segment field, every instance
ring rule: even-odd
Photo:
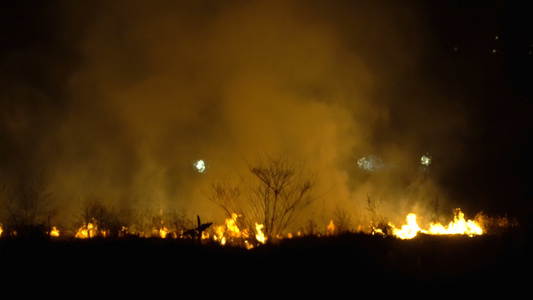
[[[149,286],[187,289],[194,285],[200,287],[245,290],[256,288],[269,290],[282,288],[301,289],[308,291],[329,289],[336,290],[352,289],[379,292],[412,292],[416,294],[439,295],[443,292],[458,291],[519,291],[531,284],[531,242],[529,235],[509,233],[497,236],[440,236],[420,235],[410,240],[360,234],[347,234],[331,237],[308,237],[283,240],[276,244],[260,246],[250,250],[213,244],[199,244],[192,241],[168,239],[151,239],[137,238],[68,240],[28,239],[0,240],[0,260],[4,283],[7,278],[14,278],[28,282],[43,280],[68,285],[78,285],[95,288],[101,285],[130,287]]]

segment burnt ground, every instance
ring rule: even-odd
[[[240,292],[255,290],[252,295],[264,296],[266,291],[302,290],[311,295],[323,291],[368,291],[377,296],[387,293],[399,296],[403,293],[434,298],[445,293],[466,292],[491,294],[504,291],[508,293],[526,290],[533,283],[531,274],[532,258],[530,251],[532,247],[530,234],[518,233],[508,233],[503,235],[470,237],[462,236],[437,236],[419,235],[415,239],[409,240],[360,234],[348,234],[332,237],[309,237],[286,240],[274,245],[265,245],[249,250],[212,244],[197,244],[191,241],[164,239],[123,238],[119,239],[59,240],[40,238],[14,239],[0,239],[0,268],[3,288],[11,287],[10,282],[40,283],[48,282],[58,286],[76,286],[82,289],[94,290],[100,287],[124,289],[130,291],[143,287],[167,290],[193,290],[197,293],[203,292],[226,293],[236,290]]]

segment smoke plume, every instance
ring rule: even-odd
[[[428,18],[420,7],[393,2],[344,1],[127,1],[45,2],[38,8],[15,7],[5,21],[14,28],[3,51],[0,172],[7,185],[20,174],[43,171],[59,205],[66,210],[75,208],[77,199],[91,195],[99,196],[111,205],[122,209],[139,205],[154,205],[162,209],[177,208],[214,219],[221,213],[206,197],[213,180],[247,174],[247,163],[260,155],[282,153],[294,160],[303,162],[317,177],[316,193],[320,196],[311,210],[313,217],[327,219],[335,207],[342,207],[356,215],[364,216],[367,199],[383,199],[382,214],[399,222],[412,210],[430,211],[435,200],[456,202],[446,185],[464,156],[464,141],[468,136],[466,113],[460,98],[428,76],[427,62],[435,52],[435,43],[428,27]],[[370,170],[359,167],[358,160],[370,156],[379,157],[380,165]],[[192,164],[199,159],[205,160],[208,169],[199,174]],[[419,158],[427,152],[433,158],[430,165],[422,165]]]

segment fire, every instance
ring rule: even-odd
[[[225,226],[223,225],[215,227],[215,238],[220,244],[225,245],[227,241],[227,237],[232,238],[248,238],[248,232],[245,230],[241,231],[237,225],[236,221],[239,216],[235,213],[233,213],[232,216],[225,221]]]
[[[169,232],[169,231],[164,225],[163,227],[159,229],[159,234],[161,238],[166,238]]]
[[[105,237],[107,232],[103,231],[99,231],[96,224],[90,223],[88,223],[85,227],[85,225],[79,228],[78,232],[75,235],[76,238],[89,238],[94,237],[100,235]]]
[[[237,220],[240,216],[234,212],[229,219],[225,219],[225,225],[217,226],[214,227],[214,231],[213,240],[216,241],[222,245],[226,245],[228,243],[244,245],[248,249],[252,249],[255,245],[256,240],[258,243],[265,244],[267,239],[263,231],[264,224],[255,223],[255,241],[249,240],[254,236],[250,235],[250,230],[247,228],[241,229],[237,224]]]
[[[448,227],[446,228],[439,223],[436,224],[432,223],[430,225],[429,234],[465,234],[470,236],[479,235],[483,234],[483,230],[477,222],[470,220],[465,220],[464,215],[459,208],[454,211],[455,216],[453,221],[449,223]]]
[[[401,229],[396,228],[391,224],[393,228],[393,234],[398,237],[402,239],[409,239],[414,238],[417,234],[421,230],[416,221],[416,215],[412,213],[411,213],[406,216],[407,224],[403,225]]]
[[[57,237],[59,237],[60,232],[59,231],[56,227],[57,226],[53,226],[51,231],[50,232],[50,236]],[[0,236],[1,234],[1,229],[0,231]]]
[[[226,220],[226,232],[227,232],[229,236],[236,237],[241,237],[241,235],[242,235],[240,230],[236,223],[238,216],[236,213],[233,213],[231,218],[227,219]]]
[[[256,237],[257,241],[258,241],[263,244],[266,242],[266,238],[263,232],[262,233],[262,228],[265,226],[262,224],[255,223],[256,229]]]
[[[329,236],[334,235],[335,227],[334,222],[333,224],[333,220],[331,220],[327,227],[327,235]]]
[[[221,245],[225,245],[226,243],[226,239],[224,235],[225,234],[225,230],[224,226],[218,226],[216,227],[215,228],[215,233],[214,240],[219,242]]]
[[[467,235],[471,237],[475,235],[483,235],[483,230],[477,222],[472,220],[465,220],[464,215],[459,208],[454,210],[454,220],[447,225],[447,228],[439,223],[430,223],[430,230],[422,230],[419,226],[416,221],[417,216],[415,214],[411,213],[407,215],[407,224],[402,226],[400,229],[395,228],[393,224],[389,223],[392,228],[393,235],[402,239],[411,239],[415,237],[419,231],[425,234],[438,235],[449,235],[456,234]]]
[[[471,237],[484,234],[492,234],[493,230],[510,228],[512,226],[517,226],[516,222],[510,222],[506,218],[492,219],[485,217],[480,213],[472,220],[467,220],[463,212],[458,208],[453,211],[454,215],[453,220],[446,225],[439,223],[430,223],[426,229],[421,228],[417,221],[418,216],[410,212],[406,217],[406,224],[396,228],[391,222],[381,222],[371,227],[371,232],[359,225],[357,231],[385,236],[390,235],[402,239],[412,239],[420,233],[427,235],[466,235]],[[245,246],[248,250],[268,242],[264,231],[266,226],[257,222],[249,228],[244,226],[247,222],[242,221],[243,216],[233,212],[230,217],[226,219],[224,225],[211,227],[210,231],[194,229],[194,231],[202,235],[198,238],[202,240],[210,239],[222,245]],[[116,236],[109,231],[98,228],[98,221],[93,218],[93,222],[82,225],[75,234],[75,238],[86,238]],[[298,232],[289,232],[284,235],[279,234],[275,236],[269,237],[274,242],[279,239],[300,237],[309,234],[319,236],[333,236],[337,234],[334,222],[332,219],[323,231],[306,233]],[[192,237],[191,235],[183,232],[179,233],[168,229],[161,220],[161,226],[152,227],[150,236],[165,238],[171,237],[175,239]],[[54,226],[47,232],[50,237],[60,237],[60,231]],[[119,237],[129,234],[137,234],[135,230],[130,231],[127,227],[123,226]],[[0,236],[5,235],[4,229],[0,223]],[[144,232],[140,232],[138,236],[145,237]],[[18,235],[15,230],[12,235]],[[212,222],[206,225],[211,226]]]
[[[48,234],[52,237],[59,237],[60,233],[56,226],[53,226],[49,232]],[[4,231],[1,222],[0,225],[0,237],[1,237]],[[15,233],[16,235],[16,232]]]
[[[77,238],[88,238],[90,235],[91,230],[93,230],[93,226],[94,227],[92,223],[88,223],[87,226],[84,226],[80,227],[78,231],[75,236]]]

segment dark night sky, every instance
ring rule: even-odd
[[[323,176],[323,190],[336,190],[330,198],[359,210],[369,192],[402,208],[437,197],[472,214],[482,210],[497,214],[522,214],[530,205],[533,192],[529,175],[532,166],[531,116],[533,99],[533,22],[526,1],[243,1],[144,1],[5,1],[0,12],[0,178],[8,185],[21,174],[44,171],[58,200],[65,208],[77,197],[94,194],[123,203],[134,198],[190,206],[193,211],[209,207],[199,198],[206,184],[230,171],[240,171],[242,160],[263,152],[281,151],[311,161],[310,167]],[[381,155],[387,170],[383,176],[363,172],[356,163],[358,158],[372,154]],[[434,162],[429,171],[430,181],[421,182],[418,175],[420,155],[429,152]],[[207,160],[211,174],[195,174],[191,164],[200,157]],[[406,186],[418,191],[416,195],[403,191]],[[392,200],[413,196],[413,200]],[[335,203],[328,198],[320,203]]]
[[[451,46],[458,49],[447,54],[449,58],[445,61],[429,64],[442,71],[438,74],[448,88],[461,91],[465,97],[465,106],[469,120],[468,126],[472,134],[464,140],[468,152],[463,169],[459,170],[458,174],[461,179],[455,185],[459,190],[463,190],[472,198],[480,199],[481,203],[475,206],[479,208],[489,202],[497,203],[496,207],[503,210],[510,205],[515,205],[519,211],[521,200],[529,203],[532,195],[531,182],[529,175],[532,166],[530,156],[532,152],[531,131],[531,119],[533,92],[533,43],[532,20],[527,16],[531,10],[525,1],[473,1],[467,5],[456,4],[446,8],[435,8],[433,15],[439,47],[444,48]]]

